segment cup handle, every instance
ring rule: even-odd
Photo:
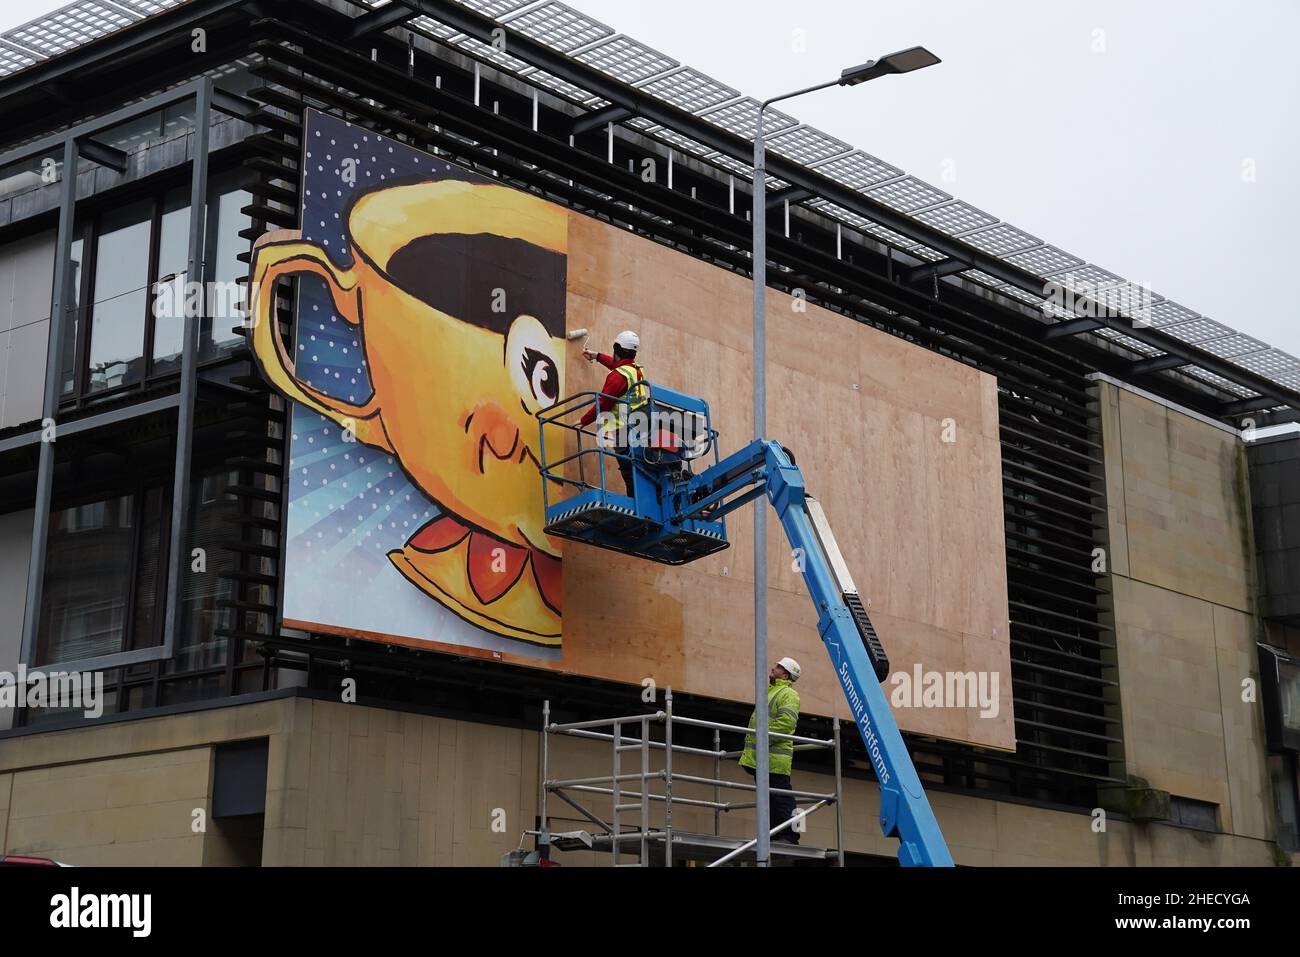
[[[380,423],[378,402],[374,396],[363,405],[349,404],[318,390],[297,378],[294,360],[285,346],[273,313],[277,281],[284,276],[306,273],[320,276],[328,285],[336,310],[351,325],[360,327],[360,290],[353,270],[337,268],[319,246],[302,240],[299,230],[278,230],[265,233],[255,241],[251,267],[250,311],[254,358],[266,378],[283,394],[330,418],[344,428],[350,429],[360,442],[390,452],[394,451]]]

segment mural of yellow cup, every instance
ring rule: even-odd
[[[250,314],[254,356],[264,375],[282,394],[332,419],[361,443],[392,454],[404,472],[444,513],[387,556],[410,582],[461,617],[496,634],[554,647],[561,642],[560,544],[545,535],[535,414],[563,396],[567,233],[567,214],[562,208],[521,191],[495,184],[446,179],[384,186],[361,193],[346,214],[352,264],[343,269],[297,231],[272,231],[257,240],[251,264]],[[359,332],[373,393],[357,405],[318,390],[299,377],[273,315],[276,283],[293,274],[314,274],[328,285],[337,314]]]

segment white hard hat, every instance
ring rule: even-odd
[[[801,669],[799,663],[794,659],[788,656],[780,659],[777,663],[790,674],[792,681],[797,681],[801,673]]]
[[[639,349],[639,336],[633,331],[628,330],[620,333],[614,340],[615,344],[626,351],[634,352]]]

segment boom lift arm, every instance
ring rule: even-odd
[[[905,866],[952,866],[952,859],[880,684],[888,675],[889,664],[819,503],[806,492],[804,476],[783,448],[770,440],[758,440],[687,483],[684,499],[698,498],[678,518],[689,518],[702,508],[711,508],[711,517],[718,517],[764,494],[777,514],[790,545],[802,559],[803,576],[819,617],[818,628],[863,740],[881,788],[880,825],[885,836],[896,835],[900,838],[899,860]]]
[[[579,395],[558,404],[550,415],[542,415],[542,482],[578,485],[587,490],[567,501],[547,505],[547,533],[668,563],[689,562],[726,545],[724,515],[765,495],[778,515],[790,545],[802,559],[802,574],[818,614],[818,627],[880,785],[880,823],[883,834],[900,838],[899,861],[904,866],[953,866],[953,861],[880,683],[888,676],[889,663],[819,503],[807,494],[803,474],[782,445],[760,438],[718,462],[696,475],[664,467],[654,442],[626,451],[634,466],[634,488],[624,497],[606,489],[603,459],[616,453],[592,448],[547,465],[545,426],[570,414]],[[704,401],[654,385],[654,397],[661,403],[703,416],[708,447],[715,447]],[[587,455],[600,456],[600,487],[562,477],[555,467]]]

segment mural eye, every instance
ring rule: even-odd
[[[533,397],[544,406],[552,405],[558,398],[559,388],[558,373],[552,359],[543,353],[531,348],[525,348],[523,352],[522,365],[524,376],[530,387]]]

